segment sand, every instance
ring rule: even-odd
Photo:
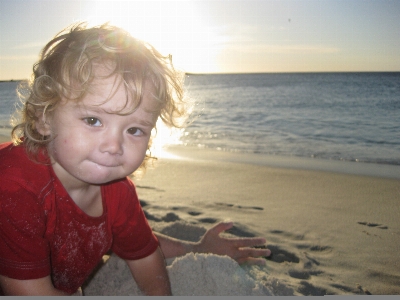
[[[239,266],[232,260],[226,257],[196,255],[190,254],[171,263],[168,267],[174,295],[279,295],[372,294],[400,295],[400,207],[400,177],[395,168],[390,168],[390,178],[349,174],[352,164],[346,163],[343,173],[322,171],[317,161],[317,167],[309,165],[309,170],[253,164],[246,156],[202,150],[176,148],[170,150],[178,157],[159,159],[156,167],[148,171],[142,179],[136,181],[139,195],[153,229],[172,236],[193,241],[199,240],[205,230],[220,221],[231,220],[236,223],[230,234],[238,236],[265,236],[273,254],[265,267],[253,266]],[[113,255],[105,265],[117,270],[118,278],[103,266],[86,289],[86,295],[134,295],[138,292],[124,263]],[[370,173],[371,166],[367,166],[366,173]]]
[[[390,178],[383,178],[378,170],[379,177],[362,175],[356,170],[357,175],[351,174],[351,164],[345,163],[342,173],[340,167],[334,172],[302,163],[290,165],[261,165],[249,160],[248,156],[192,149],[172,148],[171,152],[176,157],[160,158],[155,168],[147,171],[143,178],[135,180],[143,207],[154,230],[179,238],[195,241],[209,228],[220,221],[233,220],[235,225],[228,235],[265,237],[273,254],[265,266],[240,266],[230,258],[214,255],[194,254],[168,261],[168,270],[174,295],[320,295],[373,294],[400,295],[400,205],[400,167],[390,168]],[[107,261],[100,267],[83,289],[85,295],[141,295],[124,262],[112,254]]]

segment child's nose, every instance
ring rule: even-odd
[[[104,153],[104,152],[108,152],[109,154],[118,155],[122,155],[123,153],[123,140],[122,135],[116,133],[112,133],[105,136],[100,146],[100,151]]]

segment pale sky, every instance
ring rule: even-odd
[[[288,72],[377,71],[400,71],[400,0],[297,0],[183,1],[152,1],[42,0],[0,0],[0,80],[28,78],[41,49],[55,34],[65,27],[77,21],[89,21],[92,25],[109,21],[130,31],[132,35],[149,42],[164,54],[172,54],[176,66],[183,71],[199,73]]]

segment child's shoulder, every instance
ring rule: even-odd
[[[24,146],[15,146],[11,143],[6,143],[4,144],[0,144],[0,187],[8,183],[5,182],[15,182],[30,189],[35,187],[37,184],[41,185],[40,182],[49,180],[49,175],[48,166],[35,162],[28,157]]]
[[[6,171],[7,169],[11,169],[24,166],[28,167],[32,163],[29,158],[26,151],[23,145],[14,146],[11,142],[6,143],[0,144],[0,168],[4,170],[1,171]]]
[[[8,142],[4,143],[1,143],[0,146],[0,156],[5,155],[11,150],[14,146],[12,142]]]

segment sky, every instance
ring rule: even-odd
[[[182,71],[194,73],[244,73],[267,72],[348,72],[371,71],[400,71],[400,0],[241,0],[155,1],[149,0],[145,1],[49,0],[0,0],[0,80],[25,79],[29,77],[42,47],[64,28],[76,22],[87,21],[91,26],[108,21],[129,31],[133,36],[149,42],[163,54],[172,54],[175,66]]]

